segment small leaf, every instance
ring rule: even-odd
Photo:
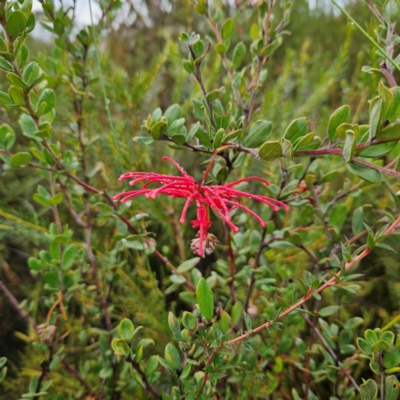
[[[199,257],[195,257],[191,259],[185,261],[181,264],[179,266],[177,269],[178,272],[182,273],[186,272],[190,270],[194,267],[200,262],[201,258]]]
[[[242,63],[244,57],[246,53],[246,49],[243,43],[241,42],[239,42],[235,47],[233,52],[233,56],[232,61],[234,69],[237,69]]]
[[[8,33],[14,36],[18,36],[25,29],[27,25],[27,19],[25,15],[22,11],[18,10],[17,10],[13,12],[12,12],[11,16],[8,19],[6,23],[6,29]]]
[[[260,158],[264,159],[265,160],[274,160],[282,156],[282,147],[280,142],[278,141],[266,141],[260,148],[258,153]]]
[[[383,362],[386,369],[390,369],[399,366],[400,362],[400,350],[399,348],[395,348],[390,351],[386,351],[384,355]]]
[[[393,345],[395,337],[394,333],[389,331],[385,331],[387,332],[382,333],[380,337],[380,340],[382,340],[386,341],[389,345]]]
[[[328,134],[329,140],[333,141],[335,139],[336,131],[339,126],[344,123],[349,123],[350,121],[350,107],[347,105],[343,105],[345,106],[342,106],[336,110],[334,112],[331,116],[328,123]]]
[[[77,249],[75,245],[71,244],[65,249],[62,255],[61,266],[63,270],[65,270],[69,269],[72,265],[74,261],[76,253],[77,253]]]
[[[190,74],[194,72],[195,68],[194,62],[191,60],[183,60],[182,63],[182,65],[186,72]]]
[[[364,400],[375,400],[377,399],[378,389],[377,385],[375,381],[371,379],[367,380],[367,381],[360,385],[361,399]]]
[[[14,71],[13,65],[4,59],[5,58],[0,57],[0,68],[6,71],[10,72]]]
[[[350,130],[346,130],[346,136],[343,151],[343,158],[346,163],[348,163],[351,161],[355,151],[356,145],[355,135],[354,131]]]
[[[377,182],[381,182],[385,179],[381,172],[378,171],[352,162],[346,165],[350,172],[354,174],[367,181],[377,183]]]
[[[308,122],[307,118],[303,117],[295,120],[290,123],[285,132],[283,136],[284,138],[288,140],[293,144],[294,144],[296,140],[307,134],[307,130]]]
[[[111,346],[115,354],[123,356],[129,356],[130,352],[130,350],[129,346],[124,339],[114,338],[111,343]]]
[[[318,314],[323,317],[325,317],[333,314],[337,312],[340,307],[336,305],[332,306],[329,306],[325,307],[320,310],[319,310]]]
[[[131,341],[133,337],[134,333],[134,326],[131,320],[130,320],[126,318],[122,320],[118,326],[118,331],[120,338],[121,338],[127,341]]]
[[[386,341],[382,340],[379,340],[373,344],[371,344],[371,350],[374,352],[379,352],[384,351],[384,352],[388,350],[390,346]]]
[[[204,278],[201,278],[198,283],[196,291],[196,295],[200,310],[202,314],[207,320],[212,320],[214,313],[214,300],[212,291],[207,282]]]
[[[358,326],[362,324],[365,321],[360,317],[353,317],[346,321],[343,327],[346,329],[353,329]]]
[[[55,105],[56,101],[56,97],[54,91],[51,89],[45,88],[41,93],[38,100],[36,107],[36,114],[39,116],[43,115],[49,112]]]
[[[375,331],[371,330],[372,329],[368,329],[364,332],[364,336],[367,342],[371,345],[377,342],[378,341],[378,337]]]
[[[357,341],[357,345],[361,351],[367,355],[371,355],[372,353],[371,347],[370,346],[367,341],[361,338],[357,338],[356,343]]]
[[[230,39],[231,35],[232,36],[234,29],[234,22],[232,18],[228,18],[223,25],[221,33],[222,33],[222,38],[224,41]]]
[[[168,324],[171,331],[174,337],[175,338],[179,341],[182,340],[181,336],[180,323],[172,312],[169,312],[168,317]]]
[[[243,312],[243,316],[247,331],[250,332],[252,332],[252,323],[250,318],[248,314],[244,311]]]
[[[145,374],[147,377],[151,375],[154,371],[155,372],[158,366],[158,357],[154,355],[153,355],[147,360],[145,370]]]
[[[141,339],[137,346],[137,348],[138,348],[142,347],[143,349],[148,346],[151,345],[155,345],[155,343],[153,339],[147,338]]]
[[[13,130],[9,125],[5,124],[4,124],[0,126],[0,148],[5,150],[9,150],[13,145],[15,141],[16,136]]]
[[[192,313],[184,311],[186,312],[183,313],[182,322],[183,326],[187,329],[189,330],[193,330],[196,328],[197,324],[197,319]]]
[[[32,157],[30,153],[24,152],[20,152],[11,157],[11,159],[10,163],[12,167],[21,167],[21,166],[29,164],[32,159]]]
[[[166,345],[165,350],[165,358],[171,365],[175,370],[179,370],[181,367],[181,362],[180,355],[178,351],[175,346],[171,343],[170,343]]]
[[[272,130],[272,123],[269,121],[263,120],[259,120],[252,125],[246,137],[244,144],[246,147],[255,148],[260,146],[268,139],[271,134]]]
[[[385,400],[397,400],[399,396],[400,392],[400,385],[398,379],[393,375],[389,376],[386,376],[385,381]]]

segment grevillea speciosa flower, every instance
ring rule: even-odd
[[[210,207],[218,214],[235,233],[240,229],[231,221],[230,212],[237,208],[241,209],[256,218],[261,226],[266,225],[262,218],[253,211],[241,203],[241,198],[246,198],[258,201],[267,205],[276,211],[281,207],[286,210],[290,207],[275,199],[264,196],[244,192],[234,187],[240,183],[251,180],[257,180],[269,186],[269,182],[259,177],[251,176],[222,185],[207,185],[199,183],[191,176],[175,161],[168,157],[163,157],[163,161],[167,160],[174,164],[183,176],[166,175],[150,172],[128,172],[119,177],[120,181],[131,179],[129,183],[132,187],[141,182],[145,182],[141,189],[124,192],[114,196],[114,200],[119,200],[123,203],[139,195],[144,195],[148,198],[154,199],[161,194],[186,199],[180,218],[181,223],[185,223],[188,207],[194,201],[197,207],[196,220],[191,221],[192,227],[198,229],[197,238],[192,240],[191,249],[200,256],[212,253],[218,240],[215,236],[209,233],[209,229],[212,224],[210,220]],[[152,183],[160,183],[158,188],[148,188]]]

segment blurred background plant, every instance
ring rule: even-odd
[[[40,1],[40,7],[28,0],[1,3],[0,20],[4,33],[0,45],[1,90],[0,165],[0,398],[105,399],[155,398],[220,399],[351,399],[398,398],[395,376],[398,371],[399,272],[397,235],[384,240],[388,233],[396,233],[393,225],[399,209],[399,103],[396,23],[400,9],[396,0],[354,1],[338,4],[366,30],[365,34],[328,1],[212,1],[123,1],[115,0],[63,2]],[[250,183],[242,190],[283,200],[291,210],[274,212],[264,205],[243,201],[268,223],[264,229],[247,213],[231,212],[240,232],[232,233],[214,213],[212,231],[219,239],[215,252],[201,259],[189,249],[195,233],[191,225],[178,223],[183,201],[160,195],[155,200],[137,197],[124,206],[112,201],[112,196],[129,188],[117,178],[128,170],[180,175],[172,165],[161,161],[162,156],[170,156],[200,183],[207,166],[211,166],[207,181],[215,185],[255,175],[270,181],[271,187]],[[196,219],[191,206],[187,220]]]

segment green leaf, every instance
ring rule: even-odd
[[[6,28],[7,32],[13,36],[17,36],[23,32],[27,25],[27,18],[23,12],[19,10],[15,10],[17,11],[12,12],[11,16],[8,19],[6,23]]]
[[[261,158],[265,160],[274,160],[282,156],[282,146],[280,142],[278,141],[266,141],[260,148],[258,153],[260,158]]]
[[[348,163],[351,161],[355,151],[356,145],[355,135],[354,131],[350,130],[346,130],[346,136],[343,151],[343,157],[345,162]]]
[[[329,140],[332,141],[335,139],[336,131],[339,126],[344,123],[349,123],[350,121],[350,108],[348,105],[344,105],[334,111],[329,120],[327,129]]]
[[[388,350],[390,346],[386,341],[382,340],[379,340],[373,344],[371,344],[371,350],[374,352],[379,352],[383,351],[384,352]]]
[[[63,270],[65,270],[69,269],[72,265],[74,261],[76,253],[77,253],[77,249],[75,245],[72,244],[65,248],[65,249],[62,255],[61,266]]]
[[[175,346],[171,343],[168,343],[165,348],[165,358],[171,365],[175,370],[179,370],[181,367],[181,360],[180,355],[178,351]]]
[[[24,1],[21,6],[20,10],[23,12],[27,19],[28,18],[29,18],[31,14],[32,10],[32,0],[24,0]]]
[[[356,343],[357,341],[357,345],[361,351],[367,355],[371,355],[372,353],[371,347],[370,346],[367,341],[361,338],[357,338]]]
[[[179,105],[178,104],[174,104],[171,106],[165,111],[164,116],[167,118],[169,126],[172,122],[173,122],[181,117],[181,109]]]
[[[10,106],[12,104],[12,100],[10,96],[7,93],[0,91],[0,103],[4,105]]]
[[[224,41],[230,39],[233,33],[234,29],[234,22],[232,18],[228,18],[223,25],[221,33],[222,34],[222,38]]]
[[[242,63],[244,57],[246,53],[246,49],[243,43],[241,42],[239,42],[235,47],[233,52],[233,56],[232,61],[234,69],[237,69]]]
[[[243,133],[243,131],[242,129],[238,129],[234,131],[227,134],[223,140],[223,144],[224,143],[235,140],[236,139]]]
[[[4,59],[5,58],[0,57],[0,68],[7,71],[11,72],[14,71],[13,65]]]
[[[307,146],[313,141],[314,137],[315,136],[313,132],[311,132],[307,134],[299,139],[296,143],[294,147],[294,150],[299,150]]]
[[[375,137],[378,131],[380,123],[380,117],[382,105],[382,99],[378,96],[377,96],[370,101],[369,115],[370,133],[370,137],[371,139]]]
[[[32,157],[30,153],[24,152],[20,152],[11,157],[11,159],[10,163],[12,167],[20,167],[24,165],[29,164],[32,159]]]
[[[182,340],[181,336],[180,323],[172,312],[169,312],[168,317],[168,324],[171,331],[174,337],[175,338],[179,341]]]
[[[382,333],[380,337],[380,339],[386,341],[389,345],[393,345],[395,337],[394,333],[390,331],[385,331],[387,332]]]
[[[201,278],[198,283],[196,291],[196,295],[200,310],[202,314],[207,320],[212,320],[214,313],[214,300],[212,291],[207,282],[204,278]]]
[[[118,331],[120,338],[121,338],[129,342],[130,341],[132,340],[134,333],[134,325],[130,319],[124,318],[120,323],[118,326]]]
[[[372,329],[368,329],[364,332],[364,336],[367,342],[371,345],[377,342],[378,341],[378,337],[375,331],[371,330]]]
[[[56,195],[52,197],[51,201],[52,205],[56,205],[60,204],[63,200],[64,198],[63,193],[60,193],[56,194]]]
[[[59,289],[60,285],[60,283],[59,276],[57,272],[50,271],[45,273],[44,272],[43,278],[45,283],[50,286],[50,287],[55,289]]]
[[[391,376],[386,376],[385,381],[385,400],[397,400],[399,396],[400,392],[400,384],[398,380],[395,375],[389,375]]]
[[[340,307],[336,305],[332,305],[334,306],[329,306],[325,307],[320,310],[319,310],[318,314],[323,317],[325,317],[331,315],[335,313],[339,310]]]
[[[151,134],[152,138],[156,140],[164,133],[165,133],[165,129],[167,125],[168,124],[164,121],[158,121],[152,126],[151,130]]]
[[[13,145],[15,141],[16,136],[13,130],[9,125],[5,124],[4,124],[0,126],[0,148],[5,150],[9,150]]]
[[[194,72],[195,68],[194,62],[191,60],[183,60],[182,63],[182,65],[186,72],[190,74]]]
[[[287,128],[283,136],[284,138],[288,140],[293,144],[294,144],[296,140],[307,134],[308,121],[306,117],[301,117],[291,122]]]
[[[241,319],[243,306],[241,302],[237,301],[232,308],[231,314],[232,318],[233,324],[237,324],[240,320]]]
[[[243,312],[243,316],[246,328],[246,329],[248,332],[252,332],[252,324],[251,319],[248,314],[244,311]]]
[[[225,130],[221,128],[216,133],[214,137],[213,146],[214,149],[218,149],[220,146],[222,142],[223,138],[225,134]]]
[[[225,92],[225,88],[221,87],[220,89],[215,89],[208,93],[207,92],[206,99],[211,102],[216,100],[222,97]]]
[[[30,269],[35,271],[39,271],[45,268],[47,266],[43,264],[42,265],[41,261],[35,258],[32,257],[28,259],[28,265]]]
[[[0,368],[4,367],[5,363],[6,365],[7,359],[6,357],[0,357]]]
[[[399,0],[387,0],[384,7],[384,11],[383,13],[384,19],[387,24],[395,23],[398,19],[400,16],[400,4]]]
[[[381,140],[393,140],[397,139],[400,140],[400,120],[398,120],[388,125],[377,133],[377,137]],[[400,94],[399,97],[400,99]]]
[[[382,102],[382,104],[380,112],[380,121],[381,123],[387,119],[387,116],[391,108],[394,101],[394,95],[392,91],[388,88],[380,81],[379,84],[379,94],[381,98]],[[398,1],[400,0],[395,0]]]
[[[399,348],[395,348],[393,349],[385,352],[383,360],[384,365],[386,369],[390,369],[399,366],[400,362],[400,350]]]
[[[359,317],[354,317],[349,319],[345,322],[345,323],[343,327],[346,329],[353,329],[358,326],[362,324],[364,322],[363,318]]]
[[[364,400],[375,400],[377,399],[378,389],[377,385],[375,381],[371,379],[367,380],[367,381],[360,385],[361,399]]]
[[[46,207],[50,207],[53,205],[51,200],[49,199],[48,199],[42,195],[37,193],[36,192],[33,196],[33,200],[37,202],[39,204]]]
[[[350,172],[354,174],[367,181],[376,183],[377,182],[381,182],[384,180],[384,176],[379,171],[351,162],[350,163],[346,165]]]
[[[142,143],[146,145],[149,145],[153,143],[154,141],[155,140],[151,137],[139,136],[135,137],[134,136],[133,141],[134,141],[138,143]]]
[[[111,343],[111,346],[115,354],[123,356],[129,356],[130,352],[131,351],[129,346],[124,339],[114,338]]]
[[[145,370],[145,374],[147,377],[151,375],[151,374],[155,372],[158,366],[158,357],[154,355],[153,355],[147,360]]]
[[[224,45],[221,43],[217,43],[215,47],[215,50],[217,54],[221,54],[225,53],[226,50]]]
[[[41,70],[39,66],[36,62],[31,62],[24,68],[23,75],[23,79],[25,83],[29,86],[31,86],[34,82],[38,80],[41,75]]]
[[[292,143],[288,140],[283,138],[281,141],[282,152],[282,156],[290,160],[293,160],[293,147]]]
[[[22,89],[19,87],[15,86],[11,86],[8,90],[8,93],[12,100],[14,104],[19,105],[24,105],[25,103],[25,101],[23,89]]]
[[[372,158],[380,158],[388,154],[396,147],[397,143],[398,142],[387,142],[389,143],[385,143],[374,145],[372,145],[366,148],[357,151],[357,156]]]
[[[197,319],[192,313],[184,311],[186,312],[183,313],[182,322],[183,326],[187,329],[189,330],[193,330],[196,328],[197,324]]]
[[[178,272],[182,273],[186,272],[190,270],[194,267],[200,262],[201,258],[199,257],[195,257],[191,259],[185,261],[181,264],[179,266],[177,269]]]
[[[251,148],[256,148],[260,146],[268,139],[271,134],[272,130],[272,123],[269,121],[263,120],[259,120],[251,126],[245,140],[244,145]]]
[[[11,72],[7,74],[7,78],[11,84],[17,87],[22,89],[26,89],[30,87],[16,74]]]
[[[36,107],[36,115],[40,116],[45,114],[49,112],[55,105],[56,101],[56,97],[54,91],[51,89],[45,88],[41,93],[38,100]]]

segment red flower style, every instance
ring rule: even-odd
[[[269,187],[269,182],[259,177],[251,176],[222,185],[205,185],[197,182],[175,161],[168,157],[162,157],[163,161],[167,160],[173,163],[183,176],[164,175],[152,172],[129,172],[122,175],[119,180],[133,179],[128,183],[133,186],[142,181],[147,181],[141,189],[124,192],[114,196],[115,200],[121,199],[122,204],[134,197],[144,194],[148,198],[155,198],[160,194],[165,194],[172,197],[186,198],[180,219],[181,224],[185,222],[188,208],[191,202],[196,202],[197,212],[197,219],[191,221],[193,228],[200,229],[197,234],[199,238],[192,241],[192,250],[200,256],[212,253],[218,240],[215,236],[209,233],[209,229],[212,224],[210,220],[209,210],[210,206],[226,223],[235,233],[240,229],[232,223],[230,212],[237,208],[241,209],[255,217],[261,226],[266,225],[260,216],[241,203],[240,199],[244,197],[258,201],[267,205],[276,211],[281,207],[286,210],[290,209],[287,205],[277,200],[264,196],[247,193],[233,187],[248,180],[259,180]],[[160,187],[152,189],[147,187],[153,183],[161,183]]]

